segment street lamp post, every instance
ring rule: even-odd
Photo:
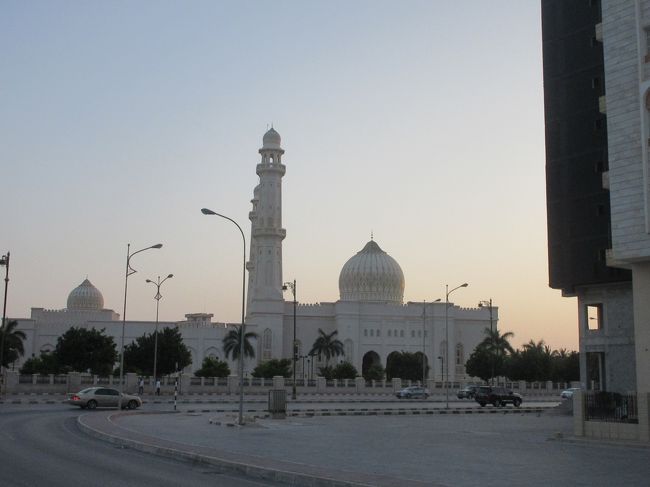
[[[422,386],[426,388],[426,356],[425,352],[426,346],[426,299],[423,302],[423,312],[422,335],[423,339],[422,362]],[[437,299],[432,302],[439,302],[440,298]]]
[[[490,331],[490,339],[493,340],[492,332],[493,334],[493,325],[492,298],[488,299],[490,300],[485,300],[479,301],[478,306],[481,307],[488,307],[489,311]],[[491,379],[490,384],[494,383],[495,365],[494,349],[491,351],[493,352],[491,360]]]
[[[240,335],[239,377],[239,387],[240,391],[239,404],[239,411],[238,424],[243,426],[243,401],[244,381],[243,377],[244,365],[244,351],[245,329],[245,289],[246,267],[246,240],[243,232],[240,226],[232,219],[206,208],[200,210],[205,215],[215,215],[230,221],[231,222],[236,225],[241,234],[243,241],[243,263],[242,286],[241,326]]]
[[[2,323],[1,325],[2,335],[0,339],[0,379],[2,379],[0,386],[0,396],[4,389],[5,380],[3,363],[4,357],[4,346],[6,330],[5,328],[6,320],[7,294],[9,278],[8,279],[10,258],[10,252],[7,252],[0,260],[0,266],[4,266],[6,267],[4,295],[3,308]]]
[[[122,327],[121,340],[120,363],[120,378],[119,391],[120,395],[118,401],[118,408],[121,409],[122,403],[123,386],[124,378],[124,352],[125,330],[127,302],[128,277],[137,272],[130,265],[130,261],[133,256],[141,252],[151,249],[158,249],[162,248],[162,244],[158,244],[141,249],[130,254],[130,242],[127,246],[127,253],[125,279],[125,285]]]
[[[440,360],[441,368],[441,380],[445,381],[444,380],[444,358],[445,357],[441,356],[436,357]]]
[[[146,278],[146,283],[150,283],[156,286],[157,292],[154,298],[156,301],[156,323],[155,328],[154,351],[153,378],[153,388],[155,393],[155,383],[157,379],[157,360],[158,338],[159,312],[159,303],[162,296],[160,292],[160,288],[163,283],[168,279],[172,278],[174,274],[170,274],[161,281],[159,275],[156,282]]]
[[[292,399],[295,400],[296,398],[296,371],[297,353],[296,330],[296,307],[297,303],[296,298],[296,281],[294,278],[293,282],[286,282],[283,286],[283,290],[291,289],[293,297],[293,342],[292,346],[293,354],[292,352],[293,372]]]
[[[445,342],[446,348],[444,356],[445,356],[446,367],[445,384],[446,408],[449,409],[449,345],[448,322],[449,295],[459,288],[463,288],[468,286],[468,283],[464,283],[450,290],[448,285],[446,285],[445,326]]]

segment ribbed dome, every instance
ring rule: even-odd
[[[402,269],[396,261],[380,248],[376,241],[370,240],[361,251],[347,261],[340,273],[339,281],[340,299],[344,301],[359,301],[384,302],[402,304],[405,283]]]
[[[279,133],[273,128],[271,128],[264,134],[263,139],[263,149],[281,149],[281,137]]]
[[[104,301],[102,294],[87,278],[79,286],[72,291],[70,293],[67,300],[67,310],[99,310],[103,309]]]

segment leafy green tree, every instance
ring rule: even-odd
[[[366,371],[363,378],[367,381],[373,381],[371,380],[379,381],[384,379],[385,373],[385,369],[380,365],[371,365]]]
[[[522,349],[517,351],[511,355],[508,365],[507,375],[511,380],[538,381],[543,381],[550,380],[551,376],[552,362],[552,354],[550,348],[546,346],[543,340],[536,342],[532,340],[523,345]]]
[[[478,345],[472,353],[466,363],[465,366],[467,374],[472,377],[478,377],[486,382],[492,377],[494,362],[494,355],[488,351],[487,347]]]
[[[166,327],[158,333],[157,375],[167,375],[183,369],[192,363],[191,353],[184,343],[180,330],[176,327]],[[124,355],[124,371],[153,376],[153,369],[155,338],[155,333],[143,335],[130,344],[125,346]]]
[[[240,353],[240,347],[241,327],[238,326],[227,333],[223,339],[223,348],[226,358],[231,357],[235,361],[239,359]],[[254,332],[246,332],[244,336],[244,358],[255,358],[255,352],[254,348],[250,342],[250,340],[259,336]]]
[[[226,377],[230,375],[230,369],[228,365],[225,361],[221,361],[217,358],[205,357],[202,363],[202,367],[193,374],[198,377],[217,377],[222,378]]]
[[[333,368],[332,373],[332,377],[338,380],[351,379],[355,379],[358,375],[358,370],[349,362],[345,361],[338,364]]]
[[[324,356],[326,360],[326,365],[329,365],[329,360],[334,357],[337,357],[344,354],[344,347],[342,342],[334,337],[338,334],[338,331],[336,330],[328,334],[319,328],[318,331],[319,335],[311,348],[310,355],[318,355],[319,359]]]
[[[2,366],[6,367],[10,364],[16,361],[19,357],[24,355],[24,347],[23,342],[26,338],[25,332],[17,329],[18,323],[16,320],[5,321],[4,326],[0,326],[0,339],[1,341],[4,334],[4,345]]]
[[[292,363],[291,359],[283,358],[285,359],[272,359],[262,362],[256,366],[252,373],[252,376],[258,378],[272,378],[276,376],[281,376],[287,378],[292,377],[292,372],[291,367]]]
[[[391,353],[387,362],[386,371],[386,375],[388,379],[399,378],[412,381],[421,380],[423,375],[422,353],[400,352]]]
[[[561,349],[558,351],[554,351],[552,357],[552,375],[551,379],[555,382],[568,382],[580,380],[579,353],[575,351],[570,352],[565,349]]]
[[[20,370],[20,374],[42,374],[40,375],[56,374],[60,373],[60,368],[57,357],[55,353],[44,352],[38,357],[33,357],[28,359],[23,365]]]
[[[110,374],[112,368],[118,357],[115,344],[113,338],[104,334],[105,329],[98,330],[94,328],[88,329],[72,327],[58,338],[54,353],[62,369],[83,372],[88,370],[93,374],[104,376]]]

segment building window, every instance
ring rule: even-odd
[[[422,337],[422,331],[420,330],[418,330],[418,338]]]
[[[603,329],[603,310],[602,303],[597,303],[593,304],[586,305],[586,312],[587,328],[592,331],[599,330]]]
[[[404,330],[400,330],[400,337],[403,338],[404,336]]]
[[[374,331],[372,328],[370,331],[370,336],[373,337],[374,335]]]
[[[388,333],[388,337],[391,337],[391,331],[389,328]]]
[[[376,334],[377,337],[380,337],[381,335],[380,331],[381,330],[377,329]]]
[[[415,338],[415,332],[413,329],[411,332],[411,337],[414,338]]]
[[[270,360],[272,357],[272,333],[270,329],[266,329],[263,333],[262,346],[262,360]]]
[[[367,338],[368,334],[368,330],[366,329],[364,329],[364,336],[366,336]]]
[[[463,348],[462,344],[457,344],[456,349],[456,365],[459,366],[464,365],[464,357]]]
[[[398,337],[398,332],[395,328],[394,333],[394,337]]]

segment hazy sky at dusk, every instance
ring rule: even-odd
[[[165,247],[137,255],[132,264],[139,272],[130,278],[128,319],[150,320],[155,316],[154,292],[144,279],[174,273],[163,289],[161,320],[180,320],[189,312],[214,312],[215,321],[238,321],[241,295],[241,236],[229,222],[201,215],[200,208],[209,207],[238,221],[249,237],[248,216],[263,133],[271,122],[282,136],[287,172],[283,180],[284,280],[297,279],[299,302],[325,302],[338,300],[338,276],[342,265],[374,235],[380,246],[400,263],[406,279],[405,301],[444,299],[445,285],[471,284],[451,295],[455,303],[466,308],[491,297],[500,308],[500,329],[515,331],[515,344],[544,338],[552,347],[577,348],[576,302],[548,288],[546,236],[543,98],[539,2],[491,1],[157,1],[65,2],[4,0],[0,6],[0,154],[3,195],[0,252],[11,251],[8,316],[28,318],[31,307],[64,308],[68,293],[87,276],[103,293],[106,307],[122,311],[126,243],[135,249],[161,242]]]

